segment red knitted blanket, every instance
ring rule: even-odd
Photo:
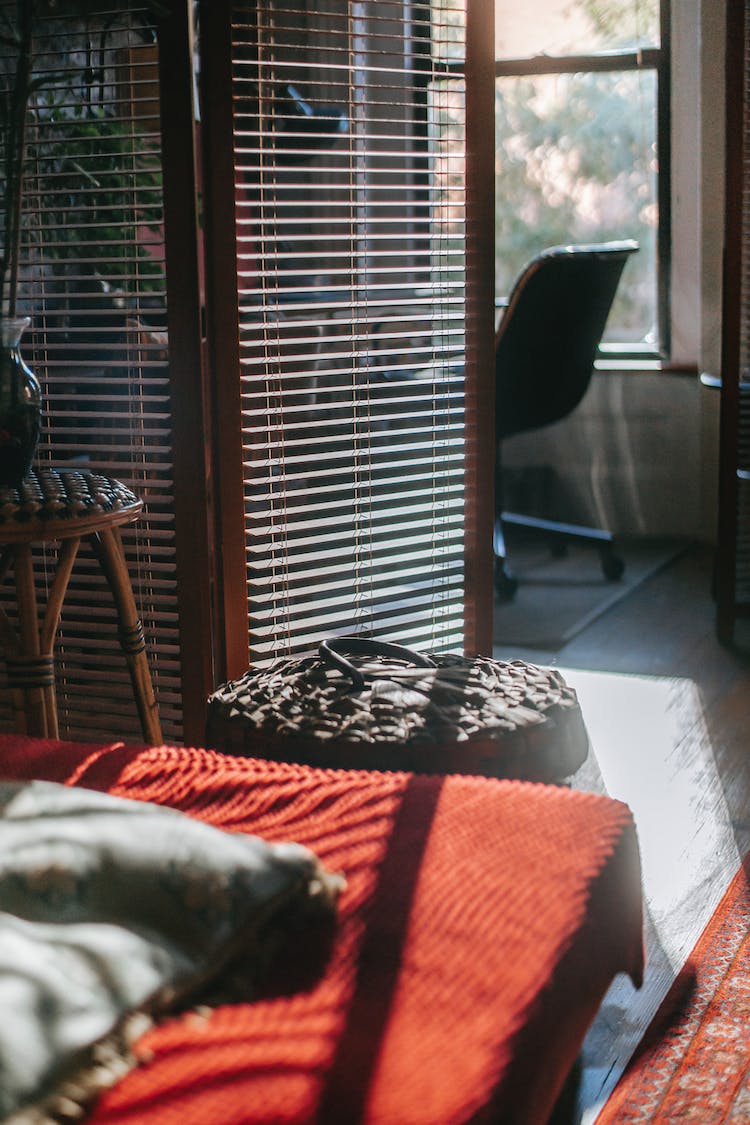
[[[455,776],[446,778],[340,771],[232,758],[201,750],[78,745],[0,736],[0,776],[48,778],[169,805],[228,830],[302,842],[314,850],[328,868],[346,875],[332,951],[322,976],[302,933],[295,954],[298,973],[269,973],[264,995],[247,1004],[234,1004],[169,1020],[146,1034],[135,1048],[142,1063],[102,1097],[91,1117],[96,1124],[248,1125],[253,1122],[430,1125],[497,1120],[543,1125],[612,975],[625,970],[638,980],[642,967],[640,870],[630,810],[609,798],[541,785]]]

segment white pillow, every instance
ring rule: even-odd
[[[102,1083],[117,1077],[118,1061],[127,1069],[124,1042],[144,1029],[144,1019],[164,1010],[215,976],[239,952],[259,966],[279,935],[290,905],[314,902],[330,917],[342,880],[325,872],[314,855],[298,844],[269,844],[256,837],[224,832],[167,808],[47,782],[0,783],[0,1120],[41,1122],[61,1097],[83,1105]],[[95,1058],[108,1059],[105,1067],[90,1066]]]

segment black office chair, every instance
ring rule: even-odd
[[[625,564],[614,552],[612,535],[606,531],[515,514],[504,510],[500,446],[504,438],[524,431],[540,428],[564,418],[579,404],[589,384],[599,345],[625,263],[638,246],[633,240],[594,245],[553,247],[542,252],[528,264],[514,285],[496,335],[496,396],[495,587],[500,599],[512,599],[518,583],[506,566],[504,529],[520,526],[546,537],[563,552],[568,542],[589,544],[599,549],[603,574],[609,581],[621,578]]]

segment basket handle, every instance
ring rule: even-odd
[[[345,657],[348,655],[371,656],[377,655],[399,659],[420,667],[435,668],[435,662],[428,656],[395,643],[360,637],[340,637],[321,641],[319,648],[319,656],[322,662],[334,666],[350,678],[356,690],[366,690],[366,681],[364,675]]]

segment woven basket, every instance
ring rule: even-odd
[[[557,782],[571,775],[585,761],[589,742],[575,693],[558,672],[519,661],[503,662],[480,657],[420,654],[396,645],[353,636],[322,642],[317,656],[296,660],[283,658],[260,672],[250,672],[218,689],[209,699],[207,744],[226,753],[335,768],[408,771],[430,774],[461,773]]]

